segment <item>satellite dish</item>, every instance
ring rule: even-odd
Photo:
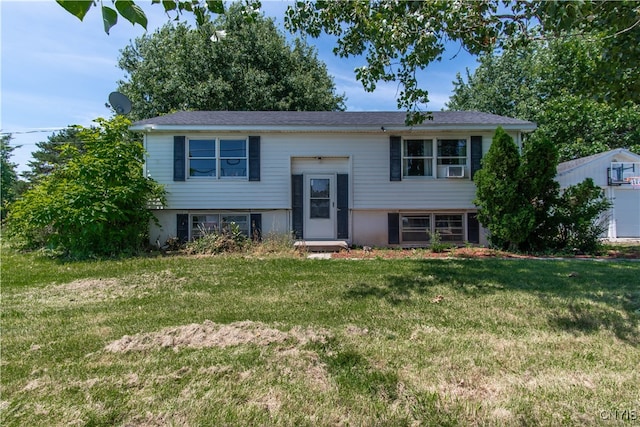
[[[109,96],[109,104],[115,111],[118,114],[127,115],[131,110],[132,106],[131,102],[126,95],[119,92],[112,92]]]

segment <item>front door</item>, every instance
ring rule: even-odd
[[[304,235],[306,239],[336,239],[336,190],[335,175],[321,174],[305,176],[305,205],[304,209],[305,215],[305,230]]]

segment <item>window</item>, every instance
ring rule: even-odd
[[[427,215],[421,215],[401,216],[401,224],[402,242],[428,242],[430,239],[430,229],[431,217],[428,213]]]
[[[405,140],[403,146],[403,177],[429,177],[433,176],[433,168],[432,164],[433,156],[433,141],[429,139],[430,140]]]
[[[446,215],[436,214],[435,217],[435,231],[439,233],[441,241],[446,242],[460,242],[464,240],[463,215],[459,214],[444,214]]]
[[[220,140],[220,177],[247,177],[247,157],[246,140]]]
[[[464,242],[464,214],[439,214],[425,213],[423,214],[406,214],[400,216],[400,223],[401,243],[430,243],[433,233],[438,233],[442,242]]]
[[[226,215],[222,214],[221,217],[221,227],[223,231],[232,231],[231,226],[233,225],[237,226],[244,235],[249,236],[249,226],[248,215],[235,215],[237,214],[230,215]]]
[[[245,139],[188,139],[188,163],[189,177],[193,178],[204,177],[220,178],[237,177],[247,178],[247,144]]]
[[[193,215],[191,223],[191,238],[194,239],[201,237],[204,235],[218,232],[220,228],[219,225],[219,215]]]
[[[216,233],[223,231],[227,231],[231,230],[231,225],[235,224],[244,235],[249,236],[249,215],[245,214],[197,214],[191,216],[191,238],[196,239],[207,234]]]
[[[216,140],[203,140],[193,139],[189,141],[188,149],[189,165],[189,177],[216,177]]]
[[[326,219],[330,218],[330,204],[331,200],[330,191],[330,179],[318,178],[310,179],[310,219]]]
[[[439,165],[466,165],[467,149],[467,143],[466,139],[442,139],[437,141],[437,151],[438,159],[437,161]]]

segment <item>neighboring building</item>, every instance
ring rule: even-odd
[[[612,240],[625,238],[640,239],[640,183],[634,186],[635,178],[640,180],[640,156],[626,149],[615,149],[610,151],[558,164],[557,173],[557,179],[562,188],[577,184],[588,178],[592,178],[595,184],[603,188],[606,196],[612,203],[612,208],[604,218],[607,223],[607,238]]]
[[[196,111],[177,113],[134,123],[131,129],[144,132],[144,143],[147,154],[145,172],[167,188],[168,206],[154,212],[162,227],[152,226],[149,238],[153,242],[175,236],[185,240],[195,238],[205,230],[219,229],[234,221],[248,235],[293,232],[298,240],[344,240],[351,244],[375,246],[427,246],[433,232],[439,232],[442,241],[462,244],[466,242],[486,244],[486,237],[476,218],[474,172],[479,169],[482,155],[488,151],[496,128],[501,125],[521,147],[522,133],[534,131],[535,123],[480,112],[435,112],[422,125],[406,126],[404,112],[265,112]]]

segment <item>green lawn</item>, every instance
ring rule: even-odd
[[[2,249],[2,332],[0,422],[2,426],[61,425],[432,425],[628,425],[640,422],[640,262],[471,259],[311,260],[292,257],[258,259],[239,256],[207,257],[165,257],[67,263]]]

